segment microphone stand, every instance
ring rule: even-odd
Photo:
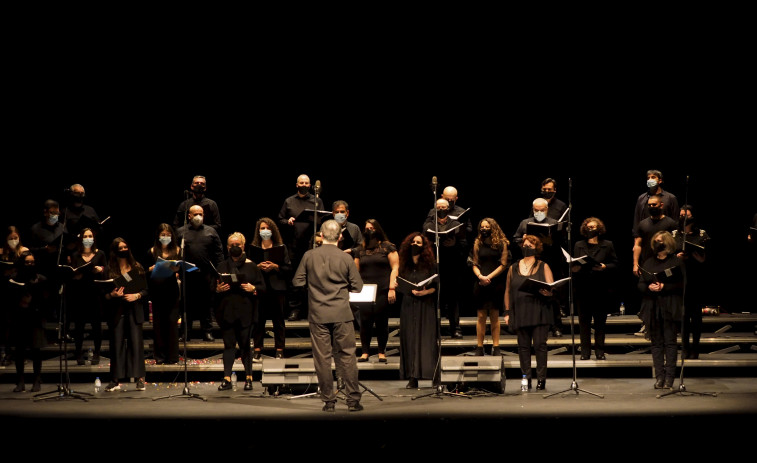
[[[316,238],[318,230],[317,224],[318,220],[318,210],[317,205],[321,187],[319,179],[318,181],[317,179],[314,189],[313,209],[314,213],[313,226],[314,230],[313,231],[313,240],[312,249],[316,249]]]
[[[441,282],[441,275],[439,249],[440,249],[439,240],[438,214],[436,205],[437,195],[437,186],[436,177],[434,176],[432,181],[433,203],[435,231],[435,238],[436,258],[437,272],[439,275],[437,287],[436,319],[437,349],[437,359],[432,380],[432,384],[434,388],[434,392],[417,396],[411,398],[411,400],[432,396],[439,398],[442,395],[447,395],[470,398],[470,396],[450,391],[446,391],[444,385],[441,384],[441,358],[442,354],[441,333],[441,308],[440,304]]]
[[[679,386],[677,390],[672,390],[665,393],[657,395],[657,398],[661,398],[673,394],[680,393],[683,397],[688,392],[689,395],[711,396],[715,397],[717,393],[708,393],[687,391],[684,382],[684,378],[685,356],[682,349],[681,362],[681,366],[679,382]],[[687,284],[686,277],[684,276],[682,293],[683,315],[681,322],[681,336],[688,335],[685,330],[685,313],[686,311],[685,300]],[[686,232],[687,218],[688,214],[684,210],[684,219],[682,235],[682,248],[681,250],[684,254],[686,250]],[[689,178],[687,175],[686,180],[685,199],[684,204],[688,206],[688,182]]]
[[[34,396],[34,400],[42,400],[72,398],[89,401],[80,394],[91,395],[93,394],[85,393],[76,393],[70,390],[70,379],[68,371],[67,334],[67,329],[68,321],[66,317],[65,290],[65,283],[61,282],[58,292],[60,300],[58,335],[59,339],[59,362],[60,382],[57,387],[57,390],[38,394]],[[64,214],[63,219],[61,233],[58,246],[58,254],[56,262],[56,274],[60,277],[60,272],[59,268],[63,244],[63,238],[65,234],[67,218],[67,214]],[[51,394],[57,394],[52,397],[41,398]]]
[[[584,392],[604,399],[603,395],[585,390],[579,388],[576,378],[577,374],[576,363],[576,355],[575,332],[573,294],[573,282],[572,269],[568,268],[569,277],[568,284],[569,285],[568,292],[570,311],[571,324],[572,358],[572,370],[573,376],[571,384],[568,389],[550,394],[544,395],[545,398],[571,391],[577,393]],[[569,177],[568,212],[567,232],[568,240],[568,248],[572,249],[571,233],[572,225],[571,215],[572,213],[572,181]]]
[[[181,291],[182,307],[183,313],[182,318],[184,327],[183,340],[184,372],[184,386],[181,394],[177,394],[153,398],[153,401],[163,399],[177,397],[184,397],[198,399],[205,401],[208,399],[196,393],[190,393],[188,384],[187,349],[187,341],[189,329],[188,324],[186,302],[186,262],[181,263]],[[185,232],[182,236],[180,248],[180,255],[182,262],[185,258]],[[185,207],[184,220],[184,224],[182,228],[186,230],[187,224],[187,217],[189,207]],[[188,206],[188,196],[185,201],[185,206]]]

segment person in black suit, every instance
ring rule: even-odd
[[[578,310],[579,320],[581,360],[589,360],[591,355],[591,326],[593,318],[594,325],[595,353],[597,360],[605,360],[605,346],[606,324],[608,308],[613,307],[615,288],[614,278],[618,260],[612,241],[599,238],[606,234],[606,229],[603,221],[595,217],[587,217],[580,226],[580,234],[586,238],[575,243],[573,254],[574,258],[588,257],[590,263],[582,264],[574,261],[571,266],[571,270],[574,274],[575,286],[575,299]]]
[[[320,232],[323,238],[323,244],[319,247],[309,250],[304,254],[293,279],[293,285],[302,288],[307,287],[309,298],[309,312],[308,316],[315,366],[321,397],[324,403],[323,412],[334,412],[336,399],[331,365],[333,360],[343,382],[349,411],[359,411],[364,408],[360,403],[362,393],[358,386],[358,371],[356,359],[356,338],[354,330],[354,316],[350,304],[349,292],[362,292],[363,282],[352,258],[336,246],[341,232],[341,227],[336,220],[327,220],[321,225]]]
[[[202,207],[203,211],[203,223],[212,228],[221,236],[222,228],[220,212],[218,204],[213,200],[206,196],[207,186],[207,182],[205,176],[197,175],[193,177],[189,193],[192,195],[180,203],[177,209],[173,223],[175,229],[184,226],[186,218],[191,207],[195,205]]]
[[[557,187],[557,181],[552,178],[546,178],[541,183],[541,197],[548,201],[547,217],[557,220],[561,220],[568,208],[567,204],[558,198],[556,197]],[[533,217],[533,209],[531,212],[531,217]]]
[[[275,358],[284,358],[284,352],[286,340],[284,311],[286,303],[286,296],[290,286],[292,269],[288,248],[283,242],[280,232],[276,224],[271,218],[263,217],[258,220],[255,227],[256,233],[252,241],[252,251],[250,256],[262,273],[266,287],[266,292],[259,297],[259,317],[253,328],[253,362],[262,362],[262,350],[264,346],[265,328],[266,319],[271,319],[273,325]],[[280,248],[280,252],[273,248]]]
[[[216,283],[215,317],[220,326],[224,344],[223,357],[224,377],[218,388],[219,391],[231,390],[234,386],[231,379],[237,348],[239,349],[246,376],[244,390],[250,392],[253,388],[251,337],[252,326],[258,321],[258,308],[259,297],[266,292],[266,285],[261,272],[253,261],[249,259],[244,251],[246,240],[242,233],[234,232],[226,239],[229,257],[218,266],[219,276]],[[229,274],[229,280],[224,278]]]

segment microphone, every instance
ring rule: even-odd
[[[320,194],[321,187],[321,183],[320,180],[316,180],[315,185],[315,191],[316,195]]]
[[[438,182],[437,181],[437,177],[435,176],[433,176],[431,185],[432,187],[432,191],[435,193],[437,189]]]

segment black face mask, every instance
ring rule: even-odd
[[[555,192],[542,192],[541,194],[542,198],[549,200],[550,199],[555,196]]]
[[[128,249],[126,250],[120,250],[116,251],[116,256],[120,258],[128,258],[129,256],[129,251]]]
[[[206,190],[204,186],[194,186],[196,187],[192,187],[193,194],[194,193],[198,195],[203,195],[205,191]]]
[[[309,191],[309,187],[305,186],[301,186],[297,187],[298,192],[303,195],[307,194]]]
[[[410,245],[411,253],[414,256],[420,255],[421,254],[423,250],[422,246],[414,245]]]
[[[82,195],[70,195],[70,200],[73,205],[81,206],[84,202],[84,198],[86,198]]]
[[[456,202],[454,201],[448,201],[449,207],[449,209],[450,211],[454,209]]]
[[[649,207],[648,205],[648,209],[650,216],[656,218],[661,216],[662,214],[662,208],[660,207]]]
[[[587,230],[586,235],[587,238],[593,238],[599,235],[599,231],[597,230]]]
[[[437,214],[438,218],[443,218],[447,217],[448,214],[448,210],[437,210]]]
[[[664,243],[656,243],[654,247],[654,251],[658,253],[662,252],[666,250],[666,247]]]
[[[480,234],[482,238],[487,238],[487,237],[491,236],[491,230],[485,229],[484,230],[480,230]]]
[[[229,253],[232,257],[237,258],[241,256],[243,251],[241,247],[237,245],[234,245],[230,247]]]
[[[680,218],[679,221],[680,227],[682,228],[686,225],[693,225],[694,223],[694,218],[692,217],[690,218],[685,219],[685,224],[684,222],[684,218]]]
[[[536,254],[536,249],[534,248],[524,246],[522,249],[523,255],[524,257],[528,257],[535,256]]]

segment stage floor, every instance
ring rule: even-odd
[[[57,384],[44,384],[40,393],[14,393],[12,384],[0,384],[0,416],[6,438],[39,443],[39,432],[44,432],[46,444],[39,450],[55,452],[55,441],[83,442],[84,448],[106,450],[115,445],[122,450],[129,439],[146,450],[159,453],[197,455],[197,450],[254,451],[281,445],[284,451],[307,455],[314,449],[301,446],[323,444],[367,450],[400,450],[409,445],[423,445],[428,452],[449,455],[492,441],[511,450],[548,442],[569,449],[567,439],[612,440],[616,437],[649,450],[650,439],[662,439],[660,433],[671,432],[696,442],[699,436],[727,440],[729,451],[736,447],[753,448],[753,443],[745,438],[757,413],[757,377],[696,377],[685,379],[683,391],[677,377],[672,394],[660,397],[667,391],[654,390],[652,378],[581,378],[562,377],[547,380],[547,390],[520,393],[518,379],[507,379],[504,394],[497,395],[471,384],[465,395],[439,394],[429,381],[420,381],[420,389],[405,389],[405,380],[362,380],[364,411],[349,412],[343,400],[338,400],[335,414],[323,412],[321,400],[304,389],[308,385],[296,385],[291,392],[273,396],[256,380],[253,391],[245,392],[240,381],[238,391],[217,391],[218,382],[189,382],[187,391],[201,398],[186,396],[184,383],[147,383],[147,391],[136,391],[134,383],[126,383],[123,391],[91,395],[93,384],[70,383],[70,394],[60,392]]]

